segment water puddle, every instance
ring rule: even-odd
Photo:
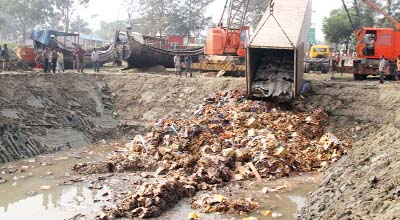
[[[0,177],[8,181],[0,185],[0,220],[48,220],[69,219],[79,213],[85,214],[87,220],[94,218],[103,205],[111,206],[112,189],[107,187],[97,190],[88,189],[89,183],[76,175],[76,183],[68,182],[75,178],[71,170],[72,165],[78,162],[91,161],[95,158],[102,157],[113,150],[113,146],[96,146],[96,148],[91,147],[59,153],[49,156],[41,156],[34,159],[0,165]],[[273,219],[288,220],[293,220],[297,211],[303,206],[309,193],[315,190],[320,181],[320,174],[306,174],[304,175],[272,181],[249,182],[249,181],[233,183],[223,189],[211,192],[200,192],[196,195],[201,195],[201,193],[218,194],[233,198],[254,198],[262,206],[255,212],[248,215],[261,219],[272,219],[259,213],[268,209],[283,216]],[[216,214],[202,214],[190,208],[190,199],[184,199],[176,206],[157,219],[186,220],[189,213],[194,212],[201,214],[203,220],[241,219],[247,216],[240,216]],[[262,193],[264,187],[275,189],[279,188],[279,192]]]

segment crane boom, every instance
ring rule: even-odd
[[[345,2],[345,0],[342,0],[342,3],[348,17],[350,23],[351,23],[353,31],[356,31],[356,27],[357,28],[355,24],[356,23],[354,23],[349,11],[347,6]]]
[[[381,14],[390,21],[391,21],[397,31],[400,31],[400,25],[399,21],[398,21],[388,13],[383,10],[374,3],[372,1],[368,0],[361,0],[367,4],[377,12]]]

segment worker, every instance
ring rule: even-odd
[[[367,54],[368,56],[372,56],[374,55],[375,47],[375,36],[372,36],[370,40],[367,43]]]
[[[397,68],[396,77],[396,81],[399,81],[400,77],[400,54],[397,58]]]
[[[379,67],[380,79],[380,84],[383,84],[384,83],[385,71],[387,66],[387,62],[384,56],[381,56],[380,61]]]
[[[46,46],[42,53],[43,65],[43,72],[46,73],[49,71],[49,50]]]
[[[4,44],[3,46],[3,50],[1,50],[1,56],[3,60],[3,69],[4,71],[8,71],[10,70],[9,67],[9,61],[10,57],[8,49],[7,44]]]
[[[52,35],[50,40],[49,43],[49,47],[51,50],[52,51],[55,49],[59,48],[58,47],[57,41],[55,39],[54,35]]]
[[[60,71],[65,72],[64,57],[63,52],[59,49],[57,49],[57,69],[59,73],[62,72]]]
[[[92,59],[94,72],[99,72],[99,55],[96,48],[94,48],[91,55]]]
[[[77,61],[77,67],[78,73],[83,73],[84,64],[84,60],[85,52],[81,47],[78,47],[77,51],[75,53]]]
[[[192,59],[190,55],[186,55],[185,58],[186,74],[186,78],[188,73],[189,73],[191,78],[192,78],[192,71],[191,67],[192,63]]]
[[[52,73],[56,73],[57,61],[57,53],[56,49],[52,49],[50,53],[49,61],[50,59],[51,61],[51,70],[54,72]]]
[[[174,57],[174,63],[176,76],[178,77],[178,73],[181,78],[181,58],[177,53]]]

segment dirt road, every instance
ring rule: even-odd
[[[343,158],[326,172],[324,180],[317,191],[312,194],[307,207],[303,209],[300,219],[395,219],[399,218],[400,205],[399,201],[400,197],[400,153],[400,84],[393,82],[378,86],[378,81],[372,80],[357,82],[352,81],[350,74],[330,81],[328,75],[309,75],[313,86],[313,92],[310,99],[326,108],[330,116],[329,126],[343,136],[352,137],[354,141],[353,150],[347,157]]]

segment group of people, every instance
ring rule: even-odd
[[[181,56],[177,54],[174,57],[174,61],[176,76],[178,76],[182,77],[182,67]],[[186,77],[188,77],[188,72],[191,78],[192,76],[193,78],[192,71],[191,67],[192,65],[192,59],[190,55],[185,55],[184,57],[184,61],[186,70],[185,73],[186,73]]]
[[[64,56],[62,52],[59,48],[51,48],[47,47],[42,51],[43,71],[45,73],[49,73],[51,72],[56,73],[56,69],[59,72],[63,72],[65,71],[64,62]]]
[[[10,70],[9,61],[10,63],[10,57],[7,44],[4,44],[2,49],[0,45],[0,55],[2,59],[3,63],[3,70],[5,71]]]
[[[82,47],[77,47],[73,54],[74,68],[78,70],[78,73],[83,73],[84,65],[85,67],[84,60],[86,52]],[[94,72],[98,72],[100,71],[100,67],[99,54],[97,49],[95,48],[94,48],[91,53],[91,59],[93,64],[93,68]]]

